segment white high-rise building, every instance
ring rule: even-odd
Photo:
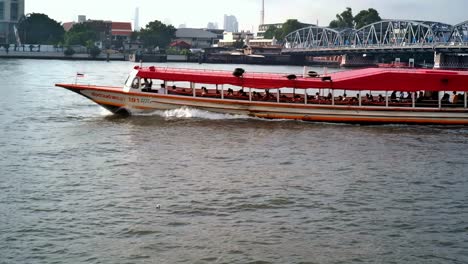
[[[234,15],[224,15],[224,30],[227,32],[238,32],[239,30],[239,25],[237,19]]]
[[[207,29],[218,29],[218,23],[214,22],[209,22],[207,25]]]
[[[78,15],[78,23],[82,23],[86,22],[86,15]]]
[[[14,27],[18,22],[24,14],[25,6],[25,0],[0,0],[0,44],[5,43],[15,43]]]

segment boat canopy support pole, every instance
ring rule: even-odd
[[[196,93],[195,84],[196,83],[190,82],[190,85],[193,93],[193,97],[196,97]]]
[[[221,99],[224,99],[224,85],[221,85]]]
[[[362,105],[362,102],[361,91],[358,92],[358,98],[359,96],[358,100],[359,98],[359,107],[363,106]]]
[[[440,96],[440,91],[436,92],[438,93],[438,108],[441,109],[442,107],[442,102]]]
[[[304,89],[304,103],[307,104],[308,97],[307,99],[308,96],[307,91],[307,90],[308,89]],[[304,67],[305,69],[305,66]]]
[[[464,107],[465,109],[468,108],[468,102],[467,101],[468,97],[468,93],[466,90],[464,93]]]
[[[253,88],[249,87],[249,101],[252,101],[252,89]]]
[[[167,81],[165,81],[163,82],[164,86],[164,94],[168,95],[166,94],[168,94],[168,90]]]
[[[335,90],[333,89],[331,89],[332,99],[332,106],[336,105],[335,104],[335,92],[334,94]]]
[[[386,105],[387,108],[389,105],[388,91],[385,91]]]
[[[412,107],[415,108],[416,106],[415,96],[416,92],[411,92],[412,96]]]
[[[278,88],[277,91],[277,103],[281,102],[280,101],[280,88]]]

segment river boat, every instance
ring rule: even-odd
[[[370,124],[425,124],[448,125],[468,125],[468,109],[467,105],[468,83],[468,72],[443,70],[374,68],[337,72],[323,75],[311,71],[300,74],[263,73],[247,72],[240,68],[230,71],[135,66],[122,87],[99,86],[78,84],[56,84],[56,86],[65,88],[92,100],[117,115],[127,115],[140,112],[147,112],[182,108],[199,109],[219,113],[243,115],[269,119],[290,119],[307,121]]]

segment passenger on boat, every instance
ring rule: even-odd
[[[203,86],[201,89],[201,95],[203,96],[207,95],[208,92],[206,87]]]
[[[177,88],[176,85],[173,85],[172,88],[174,90],[178,89]]]
[[[237,92],[238,97],[239,96],[245,96],[243,97],[247,96],[247,95],[243,88],[241,89]]]
[[[316,100],[320,100],[320,96],[319,92],[317,92],[314,99]]]
[[[383,94],[379,94],[378,99],[379,102],[384,102],[385,100],[385,98],[381,95]]]
[[[270,93],[269,89],[265,89],[264,99],[267,100],[270,98]]]
[[[421,90],[419,93],[416,101],[420,103],[421,102],[424,100],[424,94]]]
[[[345,92],[343,95],[343,101],[346,101],[347,99],[347,95]]]
[[[412,100],[412,92],[408,92],[408,96],[407,94],[406,99],[411,100]]]
[[[229,96],[233,96],[234,94],[234,93],[233,89],[229,88],[228,87],[227,94]]]
[[[442,98],[441,101],[443,103],[449,103],[450,99],[450,95],[447,93],[445,93]]]
[[[144,82],[142,86],[143,86],[142,92],[143,91],[151,91],[152,85],[153,83],[151,79],[149,82],[147,78],[144,78]]]
[[[457,96],[456,92],[457,93],[458,92],[454,91],[453,90],[453,94],[450,96],[449,101],[449,102],[453,104],[453,102],[454,104]]]
[[[331,92],[330,91],[326,98],[327,100],[331,100],[333,96]]]
[[[151,87],[152,83],[150,85],[150,81],[149,83],[147,78],[145,78],[144,77],[143,82],[141,85],[142,89],[140,90],[143,92],[149,92],[151,91]]]
[[[401,102],[405,97],[404,92],[400,91],[400,95],[399,98]]]
[[[301,95],[297,94],[295,94],[294,96],[293,94],[292,102],[302,102],[302,100]]]
[[[397,97],[396,93],[398,92],[394,91],[393,91],[390,97],[392,103],[393,102],[397,102]]]
[[[265,101],[272,100],[276,100],[276,97],[272,94],[270,93],[269,89],[265,89],[265,93],[263,97],[264,102]]]
[[[160,88],[158,92],[158,93],[165,94],[165,85],[163,82],[160,86]]]

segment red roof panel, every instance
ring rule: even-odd
[[[224,71],[165,68],[150,67],[139,69],[138,76],[144,78],[158,79],[168,81],[182,81],[199,83],[204,84],[227,84],[239,86],[263,89],[288,87],[295,88],[330,88],[344,90],[403,91],[418,91],[422,90],[431,91],[468,91],[468,72],[456,71],[427,70],[407,69],[382,69],[374,68],[339,72],[328,74],[325,79],[324,76],[313,78],[306,78],[298,77],[292,81],[287,78],[288,74],[268,73],[254,73],[248,72],[244,73],[243,77],[237,77],[233,76],[232,72]]]

